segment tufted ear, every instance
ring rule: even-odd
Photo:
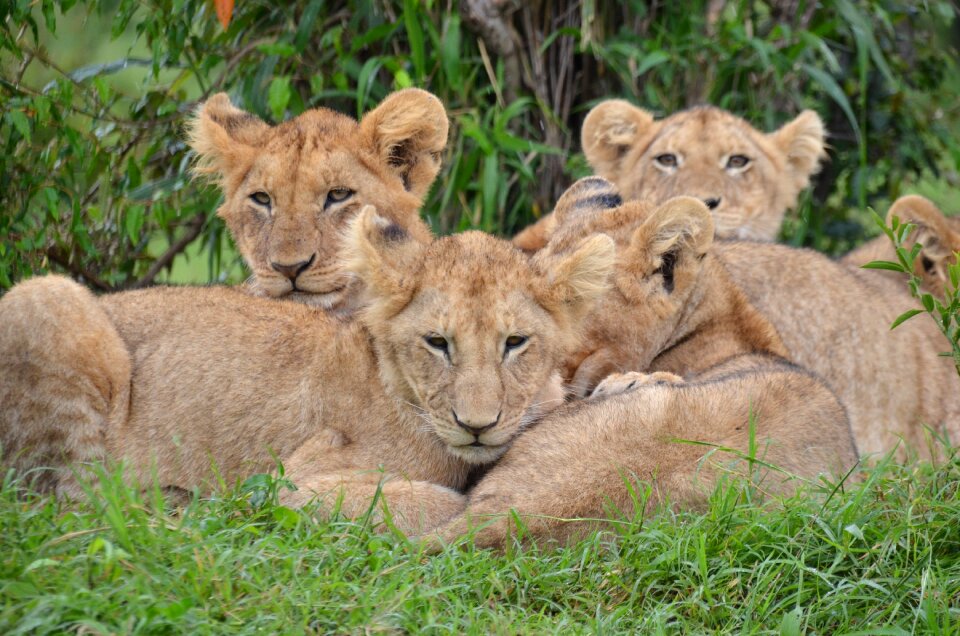
[[[379,215],[373,206],[366,205],[351,222],[344,237],[342,250],[344,267],[364,283],[364,294],[368,310],[381,319],[386,319],[396,314],[409,300],[415,288],[417,272],[424,253],[425,246],[411,236],[400,226]]]
[[[268,130],[269,126],[254,115],[234,107],[226,93],[217,93],[199,107],[188,125],[188,140],[191,147],[196,151],[198,159],[195,169],[196,173],[217,175],[220,179],[247,161],[254,153],[253,148],[258,142],[262,134]]]
[[[594,234],[581,241],[577,247],[560,255],[548,256],[538,261],[535,266],[543,272],[545,285],[540,299],[545,306],[555,311],[563,311],[572,319],[579,320],[610,287],[610,278],[616,258],[615,242],[609,236],[602,234]]]
[[[686,281],[677,279],[677,271],[690,263],[699,262],[712,244],[714,236],[714,226],[712,217],[706,205],[699,199],[684,196],[670,199],[654,210],[647,220],[634,232],[629,245],[620,259],[621,270],[630,279],[639,281],[652,275],[660,275],[665,291],[672,294],[678,286],[684,288]]]
[[[826,134],[825,128],[818,114],[811,110],[804,110],[795,119],[769,135],[773,142],[787,157],[787,184],[790,190],[787,194],[792,206],[801,191],[809,185],[810,177],[819,171],[821,160],[826,158],[825,140]]]
[[[564,225],[580,215],[618,207],[624,204],[617,188],[608,180],[598,176],[593,176],[580,179],[568,188],[561,196],[554,207],[553,214],[557,226]]]
[[[943,285],[949,280],[947,267],[956,262],[956,255],[960,248],[960,233],[954,229],[948,219],[930,200],[918,195],[909,195],[898,198],[891,206],[885,219],[889,226],[895,216],[903,223],[910,223],[916,226],[911,240],[907,241],[907,248],[913,242],[920,243],[922,247],[914,268],[918,275],[922,276],[928,288],[933,289]]]
[[[654,125],[654,119],[651,114],[623,100],[609,100],[600,103],[589,112],[584,121],[581,134],[581,145],[588,161],[597,174],[613,181],[617,181],[622,161],[632,146],[649,133]]]
[[[364,116],[360,123],[361,131],[381,160],[385,164],[400,177],[406,189],[421,199],[425,197],[440,169],[442,152],[446,144],[449,124],[443,104],[433,95],[426,91],[411,88],[392,93],[375,109]]]

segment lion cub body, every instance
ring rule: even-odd
[[[435,538],[446,544],[476,528],[473,540],[480,547],[502,547],[514,530],[511,509],[524,522],[526,538],[572,541],[595,529],[614,527],[603,518],[628,519],[666,503],[681,508],[703,509],[721,477],[730,474],[750,476],[760,492],[772,495],[790,494],[801,480],[815,481],[822,473],[841,475],[856,463],[856,454],[842,406],[817,377],[772,356],[745,356],[727,361],[686,383],[649,383],[620,394],[574,402],[550,414],[532,430],[520,436],[501,461],[469,493],[467,510],[439,530]],[[636,481],[651,485],[650,498],[638,500]],[[760,463],[749,465],[751,444]]]
[[[495,460],[529,421],[561,398],[557,368],[577,338],[579,321],[592,299],[604,290],[613,248],[603,236],[585,243],[579,253],[550,269],[536,270],[510,244],[479,233],[466,233],[424,245],[368,208],[353,224],[347,246],[349,268],[364,282],[365,306],[359,320],[345,321],[296,303],[280,303],[221,288],[159,288],[96,298],[77,284],[60,277],[39,278],[16,286],[0,302],[0,439],[6,462],[39,475],[39,484],[70,496],[81,494],[73,474],[89,462],[121,460],[138,481],[189,490],[209,490],[218,476],[229,483],[282,461],[300,490],[284,498],[289,503],[301,504],[314,496],[335,500],[342,491],[346,513],[364,512],[380,487],[400,526],[411,531],[429,526],[459,510],[463,497],[451,489],[462,487],[470,466]],[[442,352],[432,345],[438,338],[449,344]]]

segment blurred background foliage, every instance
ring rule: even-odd
[[[215,213],[219,193],[190,179],[191,156],[183,141],[183,123],[200,100],[217,91],[228,91],[236,104],[274,123],[321,104],[358,116],[393,90],[411,85],[427,88],[446,102],[452,125],[444,169],[423,213],[438,233],[477,228],[509,236],[545,212],[570,181],[590,172],[579,150],[579,128],[586,111],[604,97],[624,97],[661,115],[704,102],[730,109],[761,129],[772,130],[806,107],[818,110],[830,129],[831,159],[785,227],[784,240],[838,254],[871,232],[866,206],[884,210],[892,199],[911,190],[930,196],[949,212],[960,207],[960,96],[958,4],[945,1],[856,0],[562,1],[538,0],[300,0],[284,3],[238,0],[226,30],[217,20],[211,0],[5,0],[0,5],[0,144],[0,289],[36,272],[65,271],[101,291],[168,281],[240,281],[246,275]]]

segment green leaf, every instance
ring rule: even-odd
[[[140,234],[144,221],[145,213],[145,209],[143,205],[132,205],[126,211],[124,215],[124,228],[131,243],[136,244],[139,242]]]
[[[935,305],[935,301],[932,295],[927,293],[921,295],[920,300],[926,311],[931,312],[934,310]]]
[[[286,109],[291,97],[290,77],[286,76],[280,76],[273,79],[268,90],[268,104],[275,121],[279,122],[283,120]]]
[[[24,569],[23,573],[25,574],[39,568],[56,567],[60,565],[60,561],[48,558],[40,558],[32,562]]]
[[[59,221],[60,217],[59,212],[59,193],[55,188],[49,187],[45,187],[43,190],[43,195],[51,218],[55,221]]]
[[[262,52],[269,55],[276,55],[283,58],[291,57],[297,53],[297,48],[292,44],[285,42],[274,42],[257,45],[257,49]]]
[[[905,312],[896,318],[891,325],[890,329],[893,330],[894,329],[904,322],[915,316],[919,314],[924,313],[923,310],[917,309],[912,309]]]
[[[418,5],[417,0],[404,0],[403,7],[403,15],[405,27],[410,47],[411,55],[417,81],[421,83],[425,75],[425,63],[424,40],[423,32],[419,22],[421,18],[417,9]]]
[[[784,614],[780,626],[780,632],[781,636],[801,636],[801,610],[798,608]]]
[[[29,120],[22,110],[11,110],[6,113],[6,117],[8,120],[28,143],[31,143],[31,128]]]
[[[861,143],[861,130],[857,119],[846,95],[843,90],[833,77],[821,69],[809,64],[802,64],[801,67],[824,91],[843,111],[856,135],[858,144]]]
[[[887,261],[872,261],[861,266],[862,268],[867,269],[889,270],[899,272],[905,272],[906,270],[898,263]]]

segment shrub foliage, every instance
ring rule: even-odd
[[[904,180],[960,166],[959,113],[956,104],[958,22],[951,2],[910,3],[898,0],[788,0],[664,3],[635,0],[619,3],[539,1],[516,4],[478,0],[442,3],[435,0],[298,0],[288,3],[239,1],[225,30],[208,0],[14,0],[0,5],[0,93],[5,105],[0,122],[0,289],[41,271],[66,271],[101,291],[152,284],[187,247],[206,258],[211,279],[222,278],[232,251],[215,212],[218,194],[190,180],[191,156],[183,141],[183,122],[199,101],[216,91],[228,91],[238,105],[274,122],[320,105],[359,115],[397,87],[422,86],[446,102],[453,126],[444,170],[423,213],[441,233],[472,227],[509,235],[546,211],[571,180],[589,171],[578,149],[579,126],[587,109],[603,97],[623,96],[662,115],[705,101],[730,109],[763,128],[775,128],[804,108],[818,109],[831,131],[832,156],[813,193],[790,223],[787,239],[835,251],[849,247],[863,229],[849,211],[899,195]],[[113,37],[125,53],[110,61],[72,65],[64,60],[63,47],[78,49]],[[83,20],[82,41],[63,30]]]

